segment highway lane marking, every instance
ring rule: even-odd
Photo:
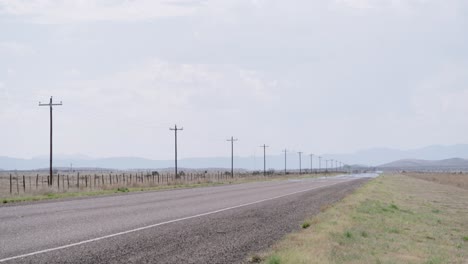
[[[68,248],[85,244],[106,239],[140,231],[164,225],[183,221],[210,215],[226,211],[257,204],[264,202],[282,198],[293,195],[306,192],[313,190],[331,186],[347,182],[355,179],[347,180],[327,185],[318,186],[311,188],[274,197],[260,200],[239,205],[229,207],[208,212],[191,216],[180,218],[159,223],[137,228],[112,234],[100,237],[82,241],[70,244],[48,249],[33,252],[29,253],[6,258],[0,259],[0,262],[4,262],[16,259],[27,257],[50,252]]]

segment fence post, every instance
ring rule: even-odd
[[[17,174],[16,176],[16,180],[17,190],[17,194],[19,194],[19,185],[18,178],[19,178]]]
[[[69,181],[69,176],[67,173],[67,189],[69,189],[70,182]]]
[[[39,176],[37,173],[36,178],[36,190],[38,187],[38,180]]]
[[[57,174],[57,182],[58,192],[60,189],[60,174]]]
[[[12,193],[12,176],[10,172],[10,196]]]
[[[79,173],[78,171],[77,176],[77,188],[79,189],[80,188],[80,184],[78,183],[80,183],[79,178],[80,178]]]

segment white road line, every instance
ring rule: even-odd
[[[281,198],[301,193],[307,192],[312,190],[331,186],[350,181],[348,180],[327,185],[314,187],[308,189],[287,194],[270,198],[260,200],[235,206],[220,209],[213,211],[191,216],[181,218],[163,222],[142,227],[129,230],[108,235],[78,242],[53,248],[38,251],[21,255],[0,259],[0,262],[4,262],[12,260],[31,256],[63,249],[81,245],[101,240],[106,239],[139,231],[168,224],[182,221],[197,218],[214,214],[230,210],[248,206]]]

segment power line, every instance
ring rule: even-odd
[[[43,104],[40,102],[39,101],[39,106],[49,106],[50,108],[50,168],[48,182],[48,184],[50,187],[53,183],[53,106],[62,106],[62,102],[53,104],[53,97],[51,96],[48,104]]]
[[[233,171],[234,164],[233,166],[234,162],[233,153],[234,153],[233,148],[234,150],[234,142],[237,141],[238,141],[238,139],[234,139],[232,136],[231,139],[226,140],[231,142],[231,175],[232,179],[234,176],[234,169]]]
[[[175,176],[177,180],[179,177],[178,173],[177,158],[178,160],[177,155],[177,131],[181,131],[184,129],[182,128],[177,128],[177,125],[175,125],[174,128],[169,128],[170,130],[175,132]]]
[[[266,176],[266,148],[268,147],[270,147],[264,144],[265,145],[259,147],[262,147],[264,151],[263,150],[264,154],[264,176]]]

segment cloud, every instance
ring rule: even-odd
[[[412,103],[413,109],[419,121],[438,125],[442,122],[449,120],[464,123],[468,109],[468,87],[466,87],[468,80],[467,76],[468,68],[466,65],[454,64],[448,64],[439,66],[433,74],[428,76],[425,80],[421,81],[413,91],[412,96]]]
[[[9,91],[7,87],[4,83],[0,81],[0,104],[3,106],[0,106],[0,115],[2,116],[7,112],[7,108],[9,108],[10,104],[10,98]]]
[[[4,14],[17,16],[21,16],[28,20],[39,23],[63,23],[78,22],[101,21],[130,21],[147,20],[164,17],[183,16],[191,14],[201,6],[203,6],[204,1],[200,0],[184,1],[180,0],[174,1],[168,0],[164,1],[158,0],[137,0],[133,1],[121,0],[114,1],[102,0],[89,0],[71,1],[49,0],[15,1],[16,0],[0,0],[0,14]]]
[[[254,140],[256,136],[244,137],[242,133],[252,134],[250,130],[243,128],[256,127],[259,131],[271,129],[266,123],[271,123],[273,117],[265,118],[278,104],[278,84],[274,81],[264,78],[261,72],[239,68],[231,65],[216,65],[173,63],[157,59],[152,59],[112,74],[92,79],[83,79],[67,80],[51,88],[34,90],[29,96],[38,100],[46,100],[50,95],[54,95],[54,99],[63,101],[63,107],[57,108],[56,121],[59,132],[57,136],[57,145],[66,150],[86,153],[93,156],[130,155],[164,158],[168,158],[173,149],[172,138],[168,128],[176,123],[186,129],[181,135],[181,155],[190,156],[204,155],[208,156],[224,153],[225,137],[233,133],[244,139],[243,144],[247,144],[249,138]],[[44,109],[40,109],[35,104],[28,110],[44,119]],[[19,113],[10,112],[11,119],[17,118]],[[157,146],[157,151],[150,147],[143,146]],[[123,140],[130,142],[119,144]],[[187,138],[196,139],[188,141]]]
[[[262,77],[261,73],[255,71],[242,69],[228,65],[215,65],[172,63],[155,59],[150,60],[128,69],[95,79],[83,79],[67,80],[67,84],[59,85],[57,88],[37,91],[35,96],[39,98],[53,94],[65,100],[72,97],[76,104],[82,104],[87,107],[92,106],[95,112],[102,113],[101,120],[127,120],[130,124],[137,118],[141,120],[151,119],[155,113],[167,113],[159,118],[159,123],[170,124],[177,120],[192,122],[211,116],[240,114],[245,118],[256,115],[248,112],[251,106],[262,105],[265,109],[279,101],[276,95],[278,87],[276,82]],[[118,107],[127,106],[131,102],[137,102],[128,107]],[[114,109],[108,113],[106,109]]]
[[[4,56],[8,55],[23,56],[34,54],[34,49],[28,45],[19,42],[11,41],[3,41],[5,42],[0,42],[0,55]]]

